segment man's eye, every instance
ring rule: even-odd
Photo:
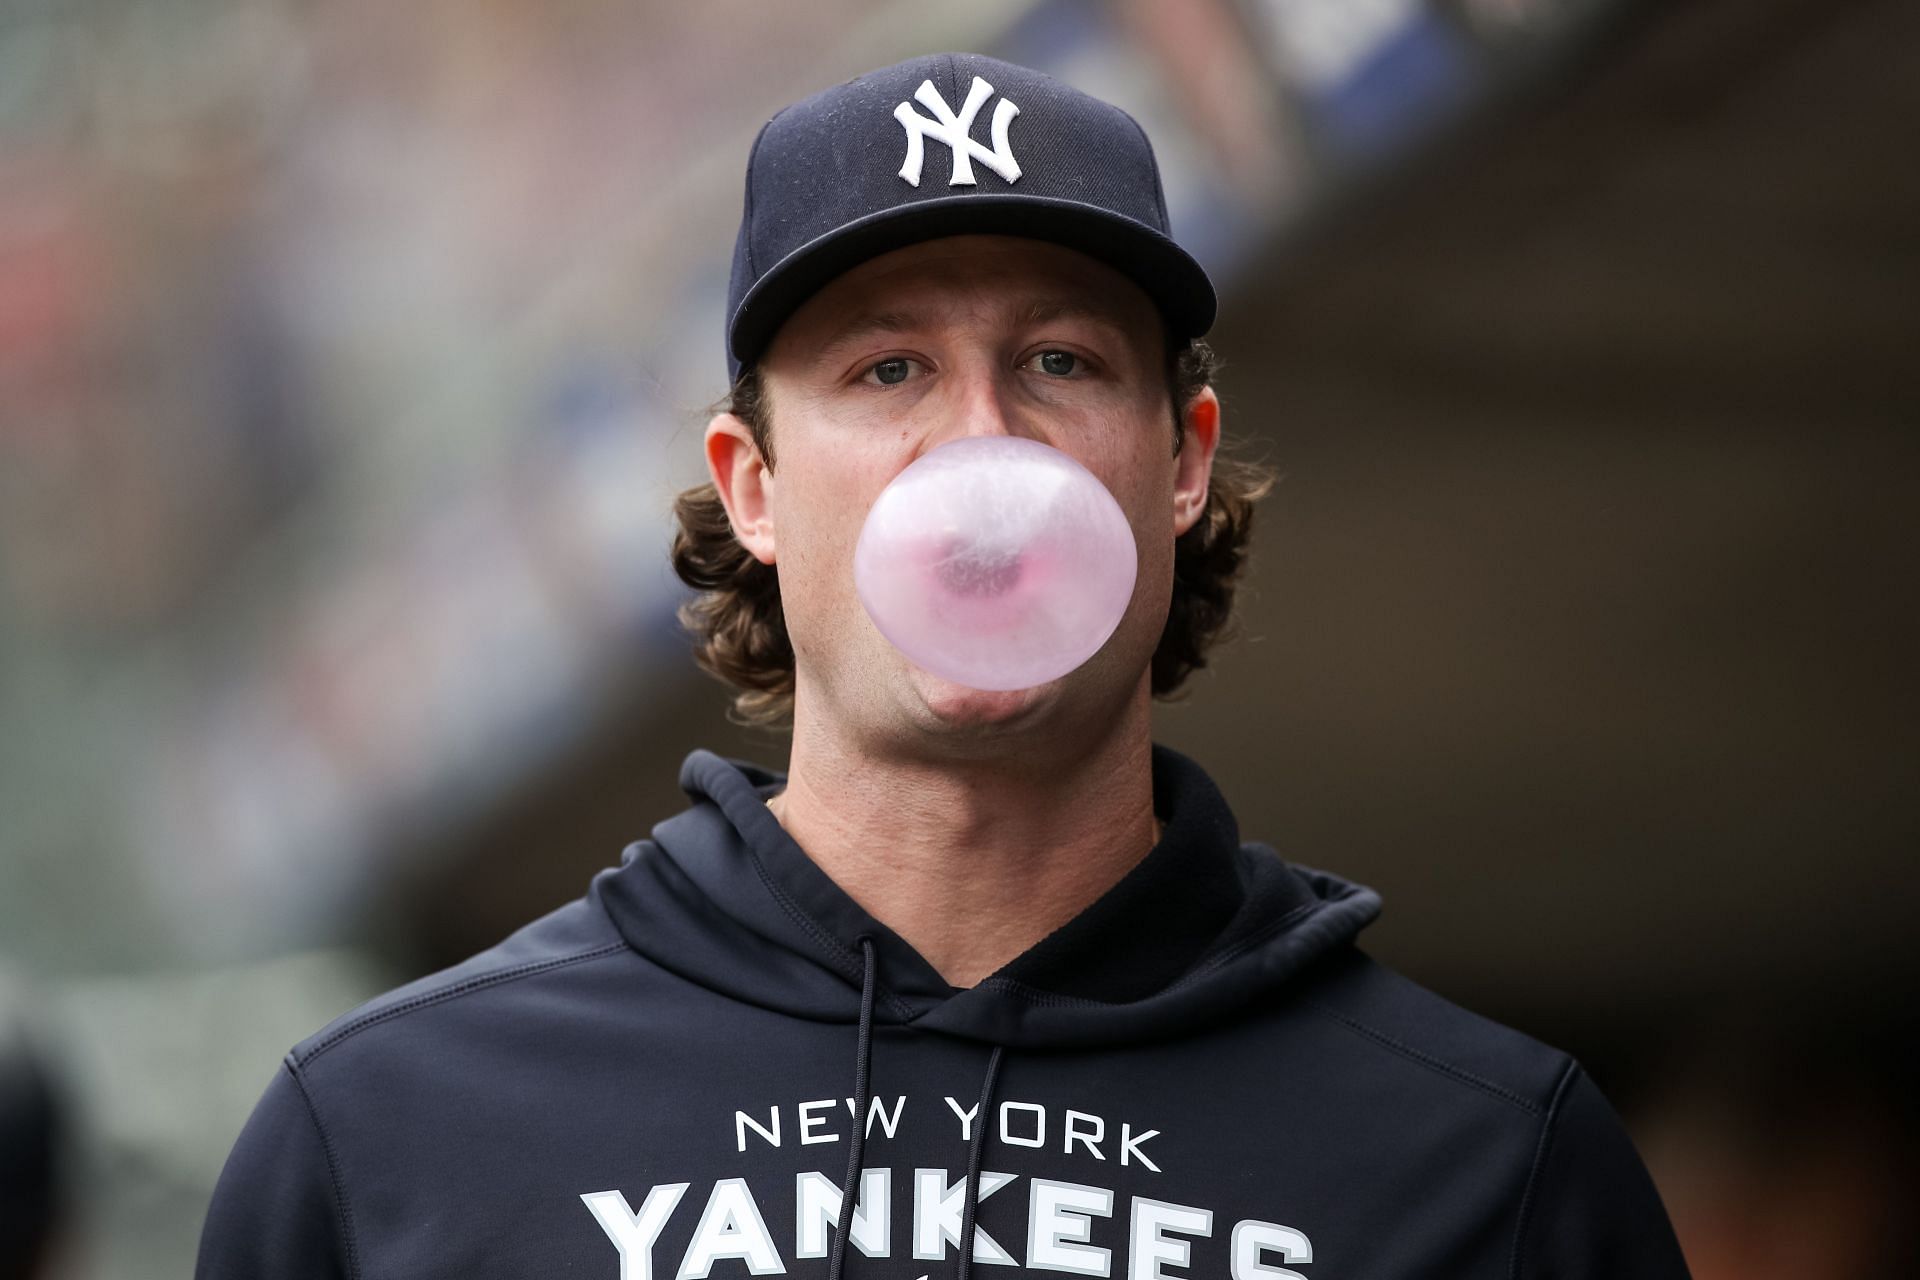
[[[1029,363],[1038,370],[1051,376],[1060,377],[1070,376],[1080,366],[1079,358],[1071,353],[1058,350],[1042,352]]]
[[[868,369],[868,378],[883,385],[895,385],[905,381],[910,374],[912,362],[904,357],[880,361]]]

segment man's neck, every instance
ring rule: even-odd
[[[914,947],[952,985],[970,988],[1080,913],[1147,855],[1160,838],[1152,802],[1150,715],[1145,697],[1084,752],[1007,753],[986,759],[930,761],[895,752],[861,751],[835,736],[797,723],[786,788],[769,806],[798,844],[857,903]]]

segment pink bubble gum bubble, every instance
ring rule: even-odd
[[[1096,653],[1118,627],[1132,595],[1137,568],[1136,544],[1120,505],[1094,475],[1070,456],[1034,440],[1002,436],[963,437],[931,451],[912,463],[881,492],[868,515],[854,553],[855,589],[879,631],[913,663],[932,674],[987,692],[1024,689],[1064,676]]]

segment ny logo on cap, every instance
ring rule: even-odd
[[[930,136],[949,147],[952,157],[950,185],[974,185],[972,162],[976,158],[1010,184],[1021,177],[1021,168],[1009,148],[1008,126],[1021,109],[1003,96],[997,104],[991,120],[992,150],[969,137],[973,120],[995,89],[982,78],[975,76],[963,107],[956,116],[929,79],[922,82],[913,97],[933,113],[934,120],[918,114],[907,101],[899,104],[893,114],[907,132],[907,153],[898,175],[916,188],[919,184],[924,155],[924,139]]]

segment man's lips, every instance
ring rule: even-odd
[[[942,586],[955,595],[970,597],[993,597],[1003,595],[1018,583],[1022,570],[1022,556],[1017,552],[981,548],[976,546],[950,548],[934,565],[935,574]]]

